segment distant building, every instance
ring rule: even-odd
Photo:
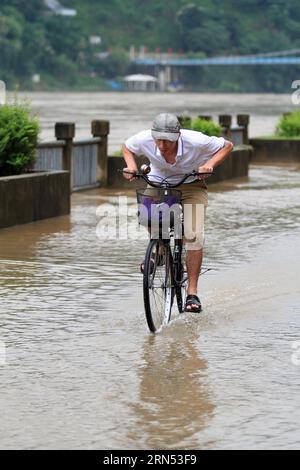
[[[32,82],[36,84],[40,83],[40,74],[36,74],[32,75]]]
[[[125,89],[128,91],[156,91],[158,86],[158,79],[155,77],[150,75],[138,74],[134,75],[124,76],[123,80],[125,84]]]
[[[4,105],[6,102],[6,87],[5,82],[0,80],[0,105]]]
[[[105,52],[95,53],[95,57],[96,57],[100,60],[104,60],[108,58],[110,54],[108,51],[103,51]]]
[[[99,36],[90,36],[89,39],[90,44],[95,45],[100,45],[102,41],[102,38]]]
[[[67,16],[72,17],[77,15],[77,10],[73,9],[66,8],[62,6],[60,2],[57,0],[44,0],[45,5],[55,14],[63,16]]]

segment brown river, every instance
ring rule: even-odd
[[[205,266],[213,269],[199,279],[200,294],[204,309],[202,313],[179,315],[157,335],[149,335],[143,313],[142,282],[139,267],[145,248],[145,240],[128,239],[112,240],[96,235],[98,206],[115,208],[118,196],[127,196],[130,207],[135,208],[134,191],[93,190],[72,194],[71,215],[0,230],[0,397],[1,411],[0,448],[8,449],[300,449],[300,187],[299,166],[266,167],[252,166],[249,178],[211,186],[206,232]],[[173,100],[182,99],[179,95],[168,97]],[[255,106],[250,96],[250,108]]]
[[[109,150],[113,152],[120,149],[121,143],[132,134],[144,129],[148,128],[156,114],[163,111],[172,112],[178,115],[185,113],[195,118],[198,114],[209,114],[217,121],[219,114],[231,114],[233,118],[233,124],[236,124],[235,116],[240,113],[246,113],[251,114],[249,132],[251,137],[272,134],[282,113],[295,110],[296,106],[292,104],[292,94],[216,94],[180,93],[176,94],[164,93],[70,93],[23,93],[18,93],[17,98],[30,104],[34,112],[40,119],[42,131],[41,140],[54,140],[54,125],[56,121],[71,122],[76,123],[76,137],[80,139],[90,137],[91,120],[96,119],[110,120],[111,127],[109,142]],[[14,99],[15,95],[9,95],[9,99]]]

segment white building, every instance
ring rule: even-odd
[[[90,44],[93,45],[100,45],[102,41],[102,38],[99,36],[90,36],[89,39]]]
[[[155,77],[150,75],[138,74],[134,75],[124,76],[123,80],[125,84],[125,89],[128,91],[156,91],[158,86],[158,79]]]
[[[75,16],[77,15],[77,11],[74,9],[64,8],[58,0],[44,0],[45,5],[54,13],[58,15],[65,16]]]
[[[6,87],[5,82],[0,80],[0,105],[4,105],[6,102]]]

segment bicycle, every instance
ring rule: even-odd
[[[184,175],[174,175],[183,177],[177,184],[170,184],[167,178],[151,175],[159,181],[155,183],[146,176],[150,169],[149,165],[142,165],[140,172],[121,171],[131,174],[136,178],[140,178],[153,188],[140,189],[136,190],[139,207],[139,223],[150,227],[155,222],[155,230],[151,232],[150,239],[146,252],[143,265],[143,292],[145,313],[149,330],[154,333],[171,320],[172,310],[175,295],[179,313],[184,313],[188,277],[184,262],[183,233],[183,213],[181,203],[181,191],[174,189],[182,184],[190,177],[211,176],[211,173],[201,173],[194,171]]]

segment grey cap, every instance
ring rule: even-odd
[[[180,133],[180,124],[176,116],[172,114],[168,113],[162,113],[158,115],[154,119],[151,130],[152,132],[152,137],[155,139],[167,140],[172,141],[177,141],[179,137]]]

